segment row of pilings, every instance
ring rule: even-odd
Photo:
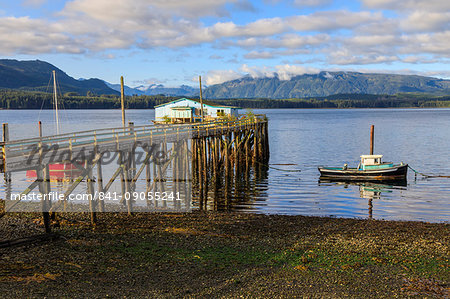
[[[245,185],[250,181],[250,171],[256,177],[260,174],[263,169],[267,167],[270,155],[269,148],[268,122],[267,119],[255,118],[244,126],[228,129],[226,133],[221,133],[204,136],[199,136],[194,138],[191,143],[192,161],[192,179],[193,193],[194,205],[196,205],[201,209],[207,209],[209,198],[217,206],[218,199],[223,200],[225,206],[229,206],[230,201],[236,198],[241,186],[246,191]]]
[[[229,202],[236,198],[240,190],[246,190],[246,199],[251,200],[255,198],[255,192],[249,191],[250,176],[258,182],[267,178],[269,150],[268,122],[264,115],[228,121],[205,123],[198,125],[189,125],[185,135],[179,135],[180,127],[151,128],[151,131],[131,125],[125,135],[120,140],[115,133],[113,153],[119,154],[116,167],[111,159],[117,156],[108,151],[101,152],[101,143],[98,139],[95,131],[88,137],[93,139],[92,148],[95,157],[88,161],[61,162],[76,167],[77,173],[67,181],[67,185],[59,192],[64,197],[52,203],[48,196],[51,192],[50,162],[43,162],[43,150],[39,151],[39,164],[36,170],[36,180],[21,194],[26,195],[39,186],[39,193],[44,196],[41,205],[46,232],[50,232],[51,219],[57,223],[56,213],[72,212],[89,212],[93,226],[97,220],[97,212],[118,211],[136,212],[141,211],[189,211],[194,205],[200,209],[207,209],[208,200],[224,199],[225,205],[230,208]],[[70,194],[75,194],[74,190],[84,182],[86,183],[86,194],[90,195],[89,206],[73,204],[67,200]],[[137,142],[138,133],[146,137],[154,135],[158,142],[152,141],[150,149]],[[157,200],[156,197],[164,193],[175,195],[173,199]],[[120,192],[116,192],[112,184],[119,180]],[[134,145],[127,149],[121,148],[121,144],[127,142]],[[6,213],[6,207],[2,207],[0,218]],[[112,165],[106,170],[101,166]],[[144,201],[146,206],[136,203]],[[165,133],[171,129],[171,135]],[[38,212],[39,206],[37,202],[36,207]],[[118,199],[120,203],[117,208]]]

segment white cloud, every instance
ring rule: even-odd
[[[63,33],[59,32],[54,26],[42,20],[37,20],[26,17],[14,18],[16,17],[7,17],[3,18],[0,18],[0,53],[11,54],[17,53],[24,54],[49,53],[55,52],[76,53],[83,53],[83,48],[79,42]]]
[[[298,75],[309,74],[315,74],[320,72],[320,70],[316,68],[309,67],[305,67],[300,65],[292,65],[286,64],[284,65],[280,65],[275,67],[277,73],[280,80],[289,80],[293,77]]]
[[[269,48],[284,48],[297,49],[301,48],[314,46],[318,46],[325,43],[329,41],[330,39],[329,35],[325,34],[311,35],[306,36],[295,34],[286,34],[276,38],[259,38],[253,37],[237,41],[236,44],[242,47],[247,48],[258,48],[262,47]]]
[[[126,20],[131,20],[130,17],[137,18],[138,21],[145,21],[144,16],[153,16],[158,14],[173,15],[196,19],[205,16],[224,16],[228,14],[225,9],[226,3],[235,3],[239,1],[235,0],[217,0],[213,1],[193,0],[188,1],[182,0],[154,0],[150,1],[146,0],[133,0],[132,2],[125,0],[75,0],[67,3],[62,13],[66,15],[80,14],[89,16],[95,19],[110,20],[118,21],[119,19]]]
[[[247,74],[254,78],[264,77],[268,77],[270,78],[275,76],[275,70],[266,66],[261,67],[257,66],[248,66],[247,64],[243,64],[240,69],[240,71],[244,73],[242,74]]]
[[[400,59],[394,55],[390,56],[386,55],[361,55],[357,56],[351,55],[346,51],[338,51],[340,52],[335,52],[330,55],[329,63],[337,65],[353,65],[376,64],[380,64],[391,63]]]
[[[403,57],[401,60],[402,62],[412,64],[419,64],[438,63],[439,61],[438,59],[432,58],[428,58],[420,56],[415,55],[411,55],[409,56]]]
[[[410,14],[404,19],[400,20],[400,25],[403,30],[409,32],[430,32],[441,31],[450,29],[450,12],[433,12],[419,11],[415,11]]]
[[[261,19],[242,27],[243,35],[248,36],[263,36],[277,34],[283,32],[287,29],[286,25],[283,19],[278,17],[276,18],[271,18]]]
[[[301,15],[287,18],[287,22],[292,29],[299,31],[333,31],[343,29],[351,29],[361,25],[365,25],[383,20],[383,17],[381,13],[361,12],[354,12],[346,10],[341,10],[337,11],[324,11],[318,12],[308,15]]]
[[[318,73],[320,70],[316,68],[311,67],[307,67],[299,65],[292,65],[288,64],[282,65],[278,65],[272,68],[265,66],[262,67],[258,66],[249,66],[245,64],[241,66],[240,71],[244,73],[249,75],[254,78],[268,77],[271,78],[277,75],[280,80],[289,80],[293,77],[298,75]]]
[[[249,59],[269,59],[274,57],[274,54],[270,52],[266,51],[262,51],[260,52],[256,51],[252,51],[244,55],[244,58]]]
[[[316,7],[328,5],[332,3],[334,1],[332,0],[294,0],[294,4],[297,6],[302,7]]]
[[[406,63],[439,63],[450,55],[449,1],[389,0],[362,0],[364,5],[376,11],[330,10],[316,12],[309,14],[256,19],[243,24],[234,22],[232,18],[204,24],[201,17],[214,17],[226,15],[236,9],[251,9],[247,0],[218,1],[144,0],[129,1],[125,0],[74,0],[68,2],[62,10],[51,19],[34,19],[30,17],[0,17],[0,54],[75,53],[99,54],[100,58],[107,58],[110,50],[137,48],[146,49],[170,47],[174,49],[204,44],[231,49],[236,48],[247,50],[244,59],[271,59],[285,56],[285,62],[291,62],[303,57],[294,56],[310,54],[314,59],[342,65],[387,64],[396,61]],[[277,71],[289,78],[288,63],[279,70],[275,68],[261,69],[245,66],[248,73],[269,75]],[[237,73],[223,72],[210,74],[210,80],[215,83],[223,78],[235,77]],[[313,6],[323,4],[329,0],[303,0],[296,4]],[[379,8],[399,10],[396,17],[386,17]],[[212,54],[210,59],[225,59],[229,57],[219,58]],[[45,0],[27,0],[39,4]],[[237,57],[241,58],[243,54],[236,52]]]
[[[411,11],[409,10],[432,11],[446,11],[450,10],[450,2],[443,0],[395,0],[362,0],[362,2],[366,7],[374,9],[402,10]]]
[[[211,70],[213,71],[208,71],[207,75],[205,77],[205,81],[207,85],[211,85],[218,84],[228,81],[236,79],[242,77],[242,74],[232,70]],[[198,81],[198,78],[194,79]]]

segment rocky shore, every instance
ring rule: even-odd
[[[53,229],[59,238],[51,241],[43,241],[0,249],[0,293],[7,298],[40,297],[186,297],[356,297],[398,297],[423,296],[448,298],[450,282],[449,261],[450,225],[446,223],[433,223],[345,219],[318,217],[268,215],[199,211],[187,214],[161,214],[139,213],[131,216],[115,213],[100,213],[96,227],[91,227],[87,214],[62,214]],[[39,214],[8,214],[0,220],[0,241],[43,233]]]

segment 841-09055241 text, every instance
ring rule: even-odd
[[[156,191],[152,192],[127,192],[123,194],[119,192],[97,192],[97,191],[93,194],[70,194],[67,198],[70,202],[71,200],[80,201],[87,201],[95,199],[107,201],[122,201],[123,199],[128,200],[139,200],[144,201],[148,200],[161,201],[182,201],[182,195],[178,192],[160,192]],[[64,194],[56,192],[51,192],[48,194],[35,193],[25,194],[11,194],[11,200],[32,201],[39,201],[43,199],[53,201],[64,200]]]

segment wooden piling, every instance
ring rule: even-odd
[[[243,198],[243,188],[250,178],[262,178],[269,158],[268,125],[266,120],[259,117],[251,119],[200,124],[187,127],[193,135],[190,140],[179,139],[178,128],[187,128],[176,126],[165,126],[150,128],[135,127],[131,122],[129,126],[112,133],[114,152],[119,153],[119,166],[108,183],[104,186],[102,164],[96,162],[79,170],[83,172],[65,192],[65,198],[86,178],[88,194],[93,195],[95,189],[99,194],[108,190],[119,175],[123,201],[130,215],[133,211],[133,194],[139,184],[135,183],[145,169],[146,192],[156,192],[173,191],[174,195],[180,192],[187,200],[194,192],[194,199],[201,209],[228,207],[234,200]],[[146,141],[151,138],[152,145],[157,144],[152,150],[165,151],[168,161],[157,161],[154,153],[147,155],[143,164],[137,165],[135,156],[140,152],[136,149],[140,140]],[[41,164],[37,170],[39,178],[39,187],[42,194],[49,194],[50,190],[48,165]],[[89,211],[92,224],[96,222],[97,212],[105,210],[104,202],[97,196],[89,201]],[[97,142],[95,131],[92,135],[95,153],[101,159],[107,139],[103,137]],[[74,136],[67,139],[68,148],[70,155],[76,155],[78,138]],[[47,214],[49,202],[43,200],[42,205],[44,224],[50,230]],[[41,142],[40,149],[47,143],[47,137],[42,137],[42,128],[40,123],[40,138],[35,142]],[[8,137],[7,127],[3,126],[3,139]],[[175,209],[179,209],[181,202],[173,202]],[[193,182],[193,189],[186,183],[182,187],[182,182]],[[95,180],[93,174],[95,165],[97,171]],[[92,147],[92,141],[85,143]],[[153,170],[150,164],[150,158],[152,158]],[[167,202],[158,201],[164,206]],[[251,169],[251,160],[255,165]],[[151,204],[147,197],[147,206]],[[186,207],[191,202],[185,202]],[[217,202],[219,198],[224,201]]]
[[[8,123],[3,123],[2,126],[2,141],[4,142],[8,142],[9,140],[9,130]]]
[[[39,120],[38,125],[39,136],[41,139],[43,135],[41,134],[43,134],[42,131],[42,122],[40,121]]]
[[[41,204],[43,216],[43,221],[46,234],[47,233],[51,233],[49,206],[50,182],[49,169],[48,165],[42,165],[43,150],[41,142],[39,145],[40,165],[36,170],[37,180],[39,184],[39,189],[41,196]]]
[[[97,221],[97,212],[96,214],[97,206],[96,200],[94,197],[95,192],[94,189],[94,179],[92,169],[89,164],[87,167],[88,168],[88,172],[86,181],[87,185],[87,192],[90,197],[89,200],[90,219],[92,225],[95,225]]]
[[[370,138],[370,155],[373,155],[374,151],[374,125],[371,125]]]

